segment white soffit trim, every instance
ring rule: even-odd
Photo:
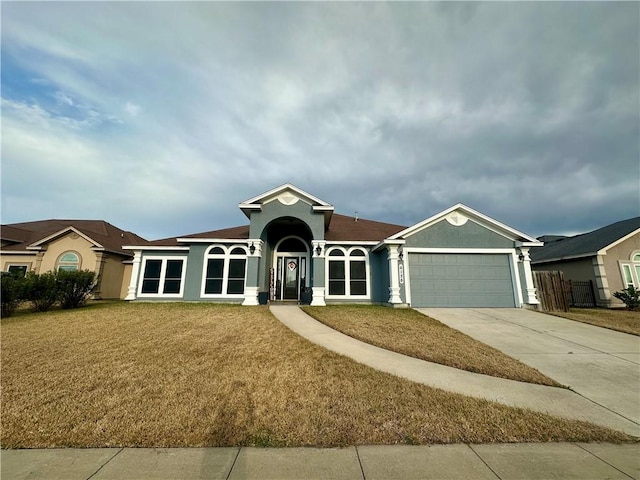
[[[224,243],[245,244],[245,245],[251,241],[250,239],[233,239],[211,238],[189,238],[181,237],[176,239],[178,242],[187,243]]]
[[[123,246],[122,249],[124,250],[147,251],[184,251],[189,250],[190,247],[186,246]]]
[[[379,242],[375,241],[325,241],[326,246],[327,245],[339,245],[360,246],[358,245],[365,246],[374,246],[378,245]]]
[[[501,235],[514,240],[521,238],[528,242],[538,242],[536,239],[524,233],[510,227],[465,205],[461,203],[459,203],[451,207],[416,224],[388,238],[391,239],[406,238],[446,218],[451,213],[458,210],[479,224]]]
[[[67,233],[72,232],[77,234],[86,240],[90,243],[95,247],[99,249],[105,249],[102,245],[95,241],[72,226],[70,226],[39,240],[29,245],[26,249],[39,249],[40,245]]]
[[[33,251],[18,251],[4,250],[0,250],[0,254],[3,255],[30,255],[34,256],[37,255],[37,252],[33,250],[40,250],[40,248],[36,248],[38,249],[33,249],[31,250]]]
[[[603,248],[596,252],[597,255],[606,255],[607,250],[614,247],[635,235],[640,234],[640,229],[636,229],[636,230],[624,236]]]

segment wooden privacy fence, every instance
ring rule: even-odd
[[[540,303],[540,308],[544,311],[569,311],[568,292],[569,284],[564,278],[563,272],[558,271],[533,271],[534,285],[537,290],[537,296]]]
[[[570,307],[595,307],[596,305],[594,289],[591,281],[573,281],[565,279],[562,271],[533,271],[534,283],[537,290],[537,296],[540,303],[540,308],[544,311],[568,311]]]

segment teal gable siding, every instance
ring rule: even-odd
[[[292,217],[300,220],[306,223],[310,230],[313,238],[317,240],[324,239],[324,214],[319,212],[317,213],[313,211],[312,206],[301,200],[292,205],[285,205],[276,200],[263,205],[260,211],[253,211],[251,214],[250,232],[249,234],[250,238],[260,238],[264,241],[267,240],[265,227],[274,220],[285,217]]]
[[[414,234],[406,238],[406,247],[449,248],[514,248],[514,241],[488,229],[469,219],[463,226],[455,226],[443,219],[437,223]]]

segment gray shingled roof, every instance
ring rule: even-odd
[[[640,217],[635,217],[630,219],[617,222],[588,233],[578,235],[547,243],[542,247],[532,248],[530,254],[533,264],[547,262],[569,258],[576,258],[595,255],[597,251],[602,249],[640,228]]]

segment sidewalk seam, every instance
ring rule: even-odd
[[[574,442],[573,443],[574,445],[580,448],[584,451],[610,466],[629,478],[633,480],[633,477],[621,470],[614,465],[600,457],[594,453]]]
[[[229,480],[230,477],[236,462],[239,456],[242,447],[239,447],[230,469],[226,477],[226,480]]]
[[[360,468],[362,475],[362,479],[365,480],[366,480],[366,478],[361,460],[359,454],[358,446],[356,444],[355,446],[356,456],[358,460]]]
[[[92,474],[88,477],[87,476],[87,480],[89,480],[95,476],[97,474],[109,463],[124,450],[125,447],[121,447],[115,454],[106,461]]]
[[[489,465],[479,454],[478,452],[474,450],[471,444],[467,444],[467,447],[471,449],[472,451],[493,474],[500,480],[502,480],[502,479]]]

